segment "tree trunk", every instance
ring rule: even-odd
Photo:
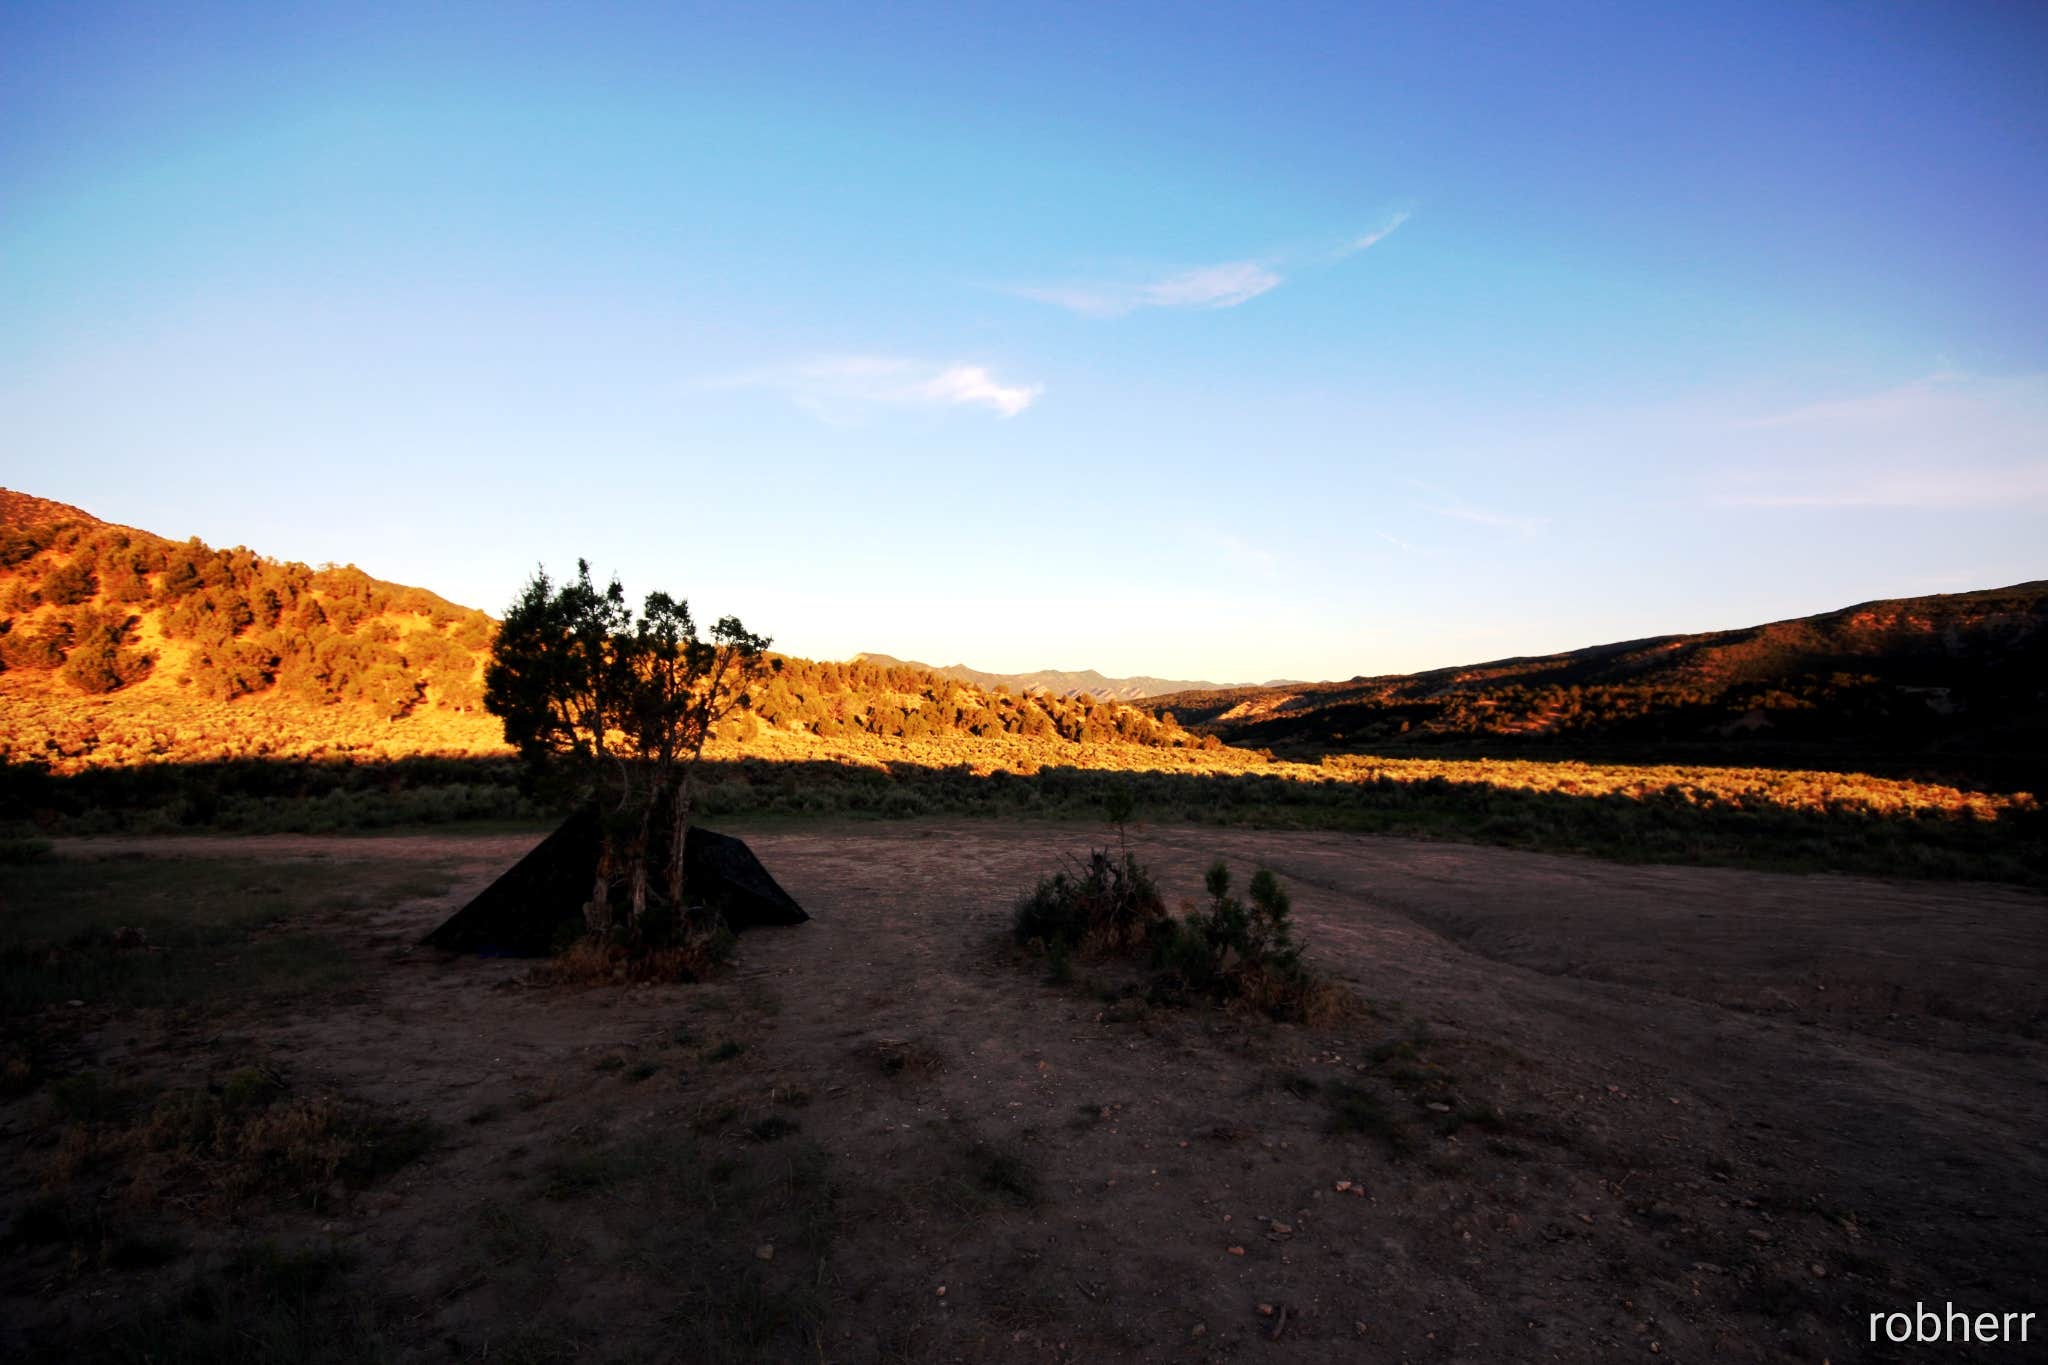
[[[592,934],[601,936],[608,933],[611,927],[609,900],[612,858],[611,842],[608,836],[601,835],[599,853],[591,900],[585,907],[586,926]]]
[[[681,918],[686,911],[686,860],[685,855],[687,835],[690,824],[692,772],[687,765],[677,786],[672,809],[672,834],[667,872],[667,881],[670,898]]]
[[[652,809],[651,804],[642,810],[638,832],[630,853],[631,863],[628,927],[636,932],[641,929],[646,906],[648,850]]]

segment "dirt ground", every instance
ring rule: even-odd
[[[1372,1003],[1362,1022],[1323,1031],[1147,1004],[1113,971],[1083,962],[1059,985],[1003,943],[1011,902],[1093,830],[928,821],[752,830],[733,824],[814,921],[745,935],[731,973],[706,985],[534,987],[526,963],[445,956],[413,942],[534,843],[537,836],[99,840],[63,844],[61,857],[224,855],[282,861],[309,877],[346,879],[351,858],[416,858],[458,873],[446,897],[336,911],[333,927],[368,964],[350,989],[202,1028],[81,1009],[73,1061],[130,1070],[200,1065],[224,1048],[255,1049],[283,1075],[437,1123],[442,1146],[340,1208],[244,1210],[208,1237],[322,1238],[342,1249],[379,1315],[387,1354],[416,1359],[700,1359],[704,1319],[732,1358],[868,1361],[1430,1361],[2042,1359],[2043,1318],[2024,1348],[1870,1344],[1869,1314],[1929,1305],[2048,1314],[2048,900],[2009,888],[1623,864],[1382,837],[1148,827],[1130,837],[1172,901],[1197,895],[1210,859],[1281,873],[1312,960]],[[61,1345],[175,1291],[192,1260],[146,1270],[83,1269],[12,1249],[0,1280],[0,1344]],[[25,1199],[44,1136],[30,1095],[0,1109],[5,1199]],[[677,1291],[692,1265],[738,1267],[774,1325],[748,1336],[746,1304]],[[712,1182],[678,1188],[648,1151],[682,1133]],[[751,1195],[720,1204],[720,1171],[775,1174]]]

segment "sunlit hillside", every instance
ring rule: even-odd
[[[419,589],[376,580],[353,566],[316,568],[107,524],[76,508],[11,492],[0,492],[0,697],[0,756],[65,770],[156,761],[196,762],[249,757],[395,758],[421,754],[488,755],[506,752],[497,722],[482,710],[482,674],[497,625],[489,616]],[[1142,709],[1080,697],[1005,695],[909,666],[785,659],[722,738],[730,745],[767,731],[811,747],[851,737],[972,742],[1005,738],[1052,753],[1124,747],[1193,751],[1220,747]]]
[[[1459,754],[1824,767],[1937,775],[2012,787],[2037,786],[2048,756],[2048,581],[1985,591],[1865,603],[1820,615],[1730,631],[1668,636],[1408,675],[1356,678],[1343,682],[1189,692],[1152,699],[1184,722],[1231,743],[1299,752]]]
[[[714,740],[699,799],[707,813],[1088,815],[1116,783],[1150,809],[1184,818],[1422,832],[1636,856],[1800,860],[1963,875],[2031,876],[2032,854],[2013,855],[2039,817],[2031,795],[1784,765],[1584,762],[1569,754],[1503,762],[1448,754],[1329,753],[1331,719],[1421,691],[1438,715],[1493,715],[1481,705],[1526,696],[1531,676],[1598,702],[1609,721],[1656,692],[1619,681],[1631,661],[1690,658],[1693,679],[1736,652],[1687,648],[1683,640],[1409,679],[1176,698],[1223,735],[1291,738],[1278,755],[1186,729],[1169,713],[1092,698],[993,690],[893,661],[820,662],[789,657]],[[8,818],[54,830],[357,827],[470,818],[541,818],[482,699],[482,671],[497,626],[488,615],[347,567],[317,569],[107,524],[59,503],[0,494],[0,764]]]

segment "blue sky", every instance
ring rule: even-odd
[[[1084,667],[1226,681],[1397,671],[1802,614],[1879,596],[1974,589],[2048,574],[2048,16],[2027,5],[1771,5],[1124,6],[8,6],[0,12],[0,483],[77,503],[109,519],[312,562],[343,561],[497,611],[534,567],[587,557],[637,591],[661,585],[818,658],[871,650],[987,668]]]

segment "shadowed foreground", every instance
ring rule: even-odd
[[[260,975],[234,997],[10,1006],[26,1054],[4,1107],[7,1345],[181,1358],[1052,1360],[1577,1360],[1656,1350],[1670,1360],[1927,1359],[1926,1348],[1867,1348],[1863,1315],[1945,1299],[1990,1312],[2041,1303],[2048,1118],[2048,908],[2036,894],[1996,887],[1652,867],[1333,833],[1151,828],[1133,839],[1171,900],[1194,895],[1213,855],[1280,872],[1313,960],[1374,1002],[1366,1021],[1327,1033],[1157,1007],[1084,961],[1062,986],[1000,944],[1010,901],[1087,834],[956,821],[741,832],[814,920],[748,936],[733,974],[703,986],[530,988],[523,965],[415,950],[417,936],[533,844],[536,836],[111,840],[66,845],[56,864],[30,868],[45,903],[127,869],[335,889],[252,935],[298,934],[340,958],[294,999],[267,995]],[[258,1113],[319,1098],[429,1141],[307,1181],[284,1148],[268,1188],[222,1185],[227,1156],[138,1139],[106,1094],[220,1088],[219,1108],[252,1070],[277,1092]]]

